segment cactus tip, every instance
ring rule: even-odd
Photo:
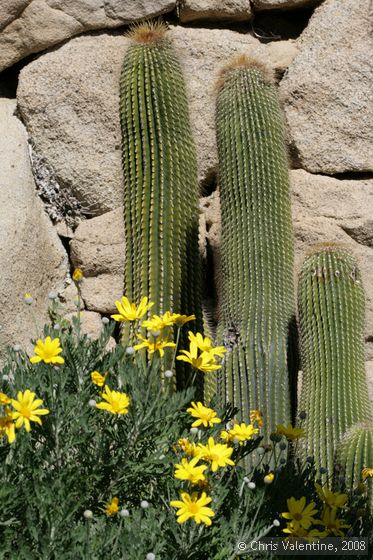
[[[216,85],[216,90],[219,91],[223,86],[226,80],[231,73],[235,71],[253,68],[257,69],[259,71],[264,83],[270,84],[274,83],[274,74],[271,69],[259,60],[244,53],[243,53],[232,58],[221,70]]]
[[[308,247],[306,251],[306,255],[309,256],[316,255],[321,252],[328,252],[332,253],[338,251],[343,251],[351,255],[351,251],[348,246],[344,243],[336,241],[326,241],[324,242],[320,242]]]
[[[133,42],[141,44],[155,44],[160,42],[164,40],[167,29],[167,27],[165,23],[161,21],[143,21],[145,22],[138,23],[131,26],[129,31],[128,36]]]

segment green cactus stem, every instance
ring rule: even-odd
[[[347,487],[352,490],[358,486],[364,478],[363,473],[363,469],[368,468],[373,469],[373,424],[355,424],[345,435],[338,445],[336,452],[336,462],[342,469],[343,474],[345,478]],[[365,480],[368,491],[368,507],[373,515],[373,478],[367,476]]]
[[[304,456],[314,456],[316,467],[325,467],[331,476],[333,470],[334,452],[344,433],[355,423],[372,421],[372,416],[364,365],[364,292],[356,259],[347,251],[338,245],[320,246],[305,259],[300,275],[298,292],[301,350],[303,377],[300,404],[300,410],[306,412],[306,417],[303,426],[306,432],[303,448]]]
[[[201,323],[201,269],[198,245],[198,203],[199,192],[195,149],[191,131],[185,87],[181,69],[175,53],[166,35],[166,27],[162,24],[145,23],[135,28],[130,35],[132,43],[125,54],[120,83],[120,117],[122,136],[122,159],[124,179],[124,201],[126,250],[125,269],[125,295],[137,303],[145,295],[155,303],[151,313],[163,313],[168,310],[184,314],[197,314],[197,329]]]
[[[217,391],[218,395],[239,408],[241,420],[248,421],[249,409],[260,409],[263,415],[266,440],[279,424],[291,422],[290,377],[294,383],[296,366],[294,337],[295,313],[293,278],[293,237],[287,156],[285,146],[283,120],[275,87],[266,68],[245,56],[239,56],[223,71],[219,85],[216,115],[222,228],[221,251],[221,268],[217,283],[219,287],[219,315],[217,339],[227,347],[222,372],[210,377],[209,392]]]

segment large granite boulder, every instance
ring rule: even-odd
[[[0,330],[0,354],[6,344],[22,344],[27,346],[31,337],[38,335],[47,317],[48,295],[51,291],[57,292],[63,289],[68,269],[67,255],[36,193],[30,163],[26,132],[22,124],[14,114],[16,106],[15,101],[7,99],[0,99],[0,130],[7,132],[0,135],[0,216],[1,232],[0,255]],[[30,306],[25,303],[25,292],[32,294],[33,302]]]
[[[67,200],[63,203],[72,207],[81,206],[83,214],[99,215],[122,205],[122,182],[119,115],[119,79],[123,57],[129,41],[126,37],[109,34],[88,35],[73,39],[55,51],[46,54],[29,64],[21,71],[17,95],[19,110],[29,132],[36,154],[36,175],[45,176],[44,167],[53,172],[53,176]],[[189,94],[191,117],[197,149],[201,182],[209,181],[216,169],[217,159],[214,120],[215,92],[214,87],[220,68],[233,55],[244,52],[257,56],[280,72],[284,71],[296,53],[294,42],[280,42],[264,45],[253,37],[228,30],[196,29],[173,27],[169,33],[182,61]]]
[[[347,0],[327,0],[316,9],[309,23],[298,42],[299,51],[281,83],[281,90],[294,154],[300,167],[315,173],[334,174],[348,172],[364,172],[373,170],[373,150],[372,131],[373,127],[372,96],[373,68],[370,7],[370,0],[361,0],[354,2]]]
[[[128,1],[116,0],[5,0],[5,9],[2,2],[0,14],[0,71],[12,65],[30,54],[37,53],[58,44],[75,35],[92,30],[118,27],[145,18],[151,18],[173,10],[176,5],[176,0],[132,0]]]

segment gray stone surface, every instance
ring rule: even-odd
[[[73,265],[82,269],[84,276],[81,286],[82,297],[87,309],[104,313],[115,313],[115,301],[123,295],[124,283],[124,267],[125,253],[123,209],[119,208],[101,216],[82,222],[76,230],[74,238],[70,243],[71,251],[71,257]]]
[[[250,0],[182,0],[180,6],[180,21],[183,23],[202,21],[233,21],[237,22],[250,20],[252,16],[252,12]]]
[[[39,157],[38,174],[42,174],[42,162],[49,166],[62,190],[73,203],[78,200],[87,214],[98,215],[122,205],[122,178],[120,149],[119,104],[119,77],[124,54],[129,42],[126,37],[103,34],[99,36],[85,36],[73,39],[55,51],[46,54],[28,65],[21,71],[17,95],[19,109]],[[214,127],[215,83],[220,69],[231,56],[244,52],[270,63],[272,68],[282,73],[296,54],[295,42],[280,42],[264,45],[251,36],[227,30],[195,29],[172,27],[170,33],[183,65],[189,95],[192,125],[196,142],[200,176],[202,181],[208,180],[216,170],[217,158]]]
[[[12,65],[28,55],[42,51],[76,35],[86,31],[118,27],[145,18],[151,18],[173,10],[176,5],[176,0],[43,0],[1,0],[6,3],[5,10],[1,6],[0,19],[0,71]]]
[[[68,270],[67,255],[36,193],[30,165],[26,133],[22,124],[14,115],[15,101],[7,99],[0,99],[0,178],[0,217],[1,231],[0,254],[0,304],[1,308],[0,325],[0,353],[6,344],[21,344],[29,348],[30,338],[38,335],[46,319],[46,311],[49,304],[48,292],[61,290]],[[34,303],[28,307],[24,301],[25,292],[31,293]]]
[[[3,0],[1,5],[0,18],[0,31],[5,27],[11,22],[16,19],[25,7],[29,4],[30,0]]]
[[[281,88],[293,149],[297,156],[299,166],[315,173],[333,174],[351,171],[371,171],[373,167],[373,113],[371,109],[373,105],[373,64],[370,22],[370,0],[361,0],[354,2],[347,0],[326,0],[314,13],[298,44],[299,52],[289,68],[281,84]]]
[[[83,310],[80,314],[80,323],[81,333],[86,335],[90,338],[94,340],[99,338],[102,332],[103,328],[102,318],[100,314],[92,311]],[[112,337],[110,337],[106,346],[106,350],[110,351],[115,347],[116,343],[115,339]],[[76,316],[76,312],[72,313],[66,314],[66,319],[72,320],[73,316]]]

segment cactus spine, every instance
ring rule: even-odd
[[[264,419],[267,439],[278,423],[291,422],[289,375],[290,332],[294,322],[295,310],[293,286],[293,239],[287,157],[285,148],[283,122],[276,90],[263,67],[242,55],[223,71],[219,86],[216,115],[222,224],[221,267],[219,305],[218,339],[229,349],[224,359],[223,372],[216,375],[218,394],[239,408],[242,419],[248,421],[249,409],[261,409]],[[209,392],[213,392],[214,387],[210,385]]]
[[[338,443],[345,432],[355,423],[372,421],[372,417],[365,374],[363,337],[364,325],[364,292],[359,271],[355,259],[343,248],[336,246],[326,246],[318,249],[305,259],[300,275],[298,292],[302,367],[303,371],[303,380],[300,404],[300,410],[306,411],[305,428],[307,437],[304,444],[304,455],[314,455],[316,465],[329,469],[327,474],[332,475],[334,454]]]
[[[336,456],[336,462],[343,468],[347,486],[351,489],[355,488],[362,480],[362,472],[364,468],[373,468],[373,425],[365,424],[356,424],[347,432],[337,447]],[[373,515],[373,478],[368,477],[366,480],[368,487],[368,505]]]
[[[196,156],[191,131],[184,81],[178,60],[165,34],[166,28],[161,24],[145,23],[135,28],[131,35],[132,43],[125,55],[120,82],[120,116],[122,135],[122,160],[124,176],[124,202],[126,251],[125,274],[125,294],[134,301],[138,301],[145,295],[156,304],[151,312],[162,313],[169,309],[174,312],[201,315],[200,288],[201,279],[198,243],[198,189]]]

